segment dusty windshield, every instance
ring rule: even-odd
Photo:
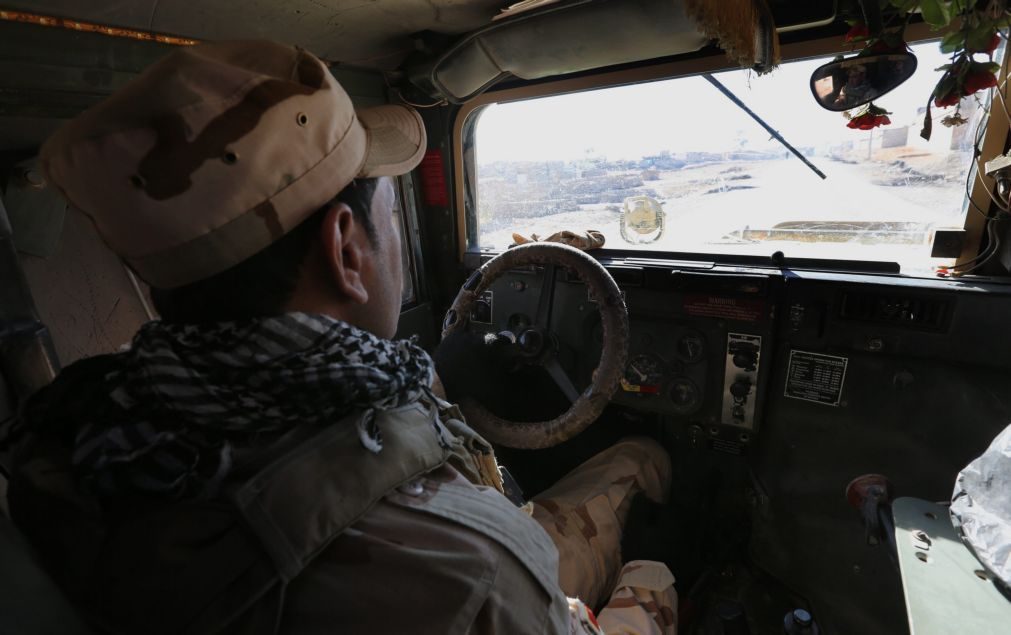
[[[961,114],[969,123],[948,129],[940,121],[955,110],[933,108],[934,130],[930,142],[920,139],[927,98],[939,75],[934,69],[947,62],[934,42],[911,47],[920,62],[913,78],[875,102],[890,111],[891,126],[865,131],[847,128],[845,114],[823,110],[816,104],[809,87],[810,74],[830,57],[784,64],[770,75],[760,77],[746,71],[727,71],[714,76],[828,176],[822,179],[705,79],[697,76],[489,106],[481,111],[475,129],[477,248],[503,250],[514,242],[513,234],[547,236],[559,230],[598,230],[606,236],[605,248],[653,251],[769,255],[779,250],[789,256],[899,262],[905,272],[952,262],[929,257],[934,229],[963,227],[966,212],[966,179],[984,105],[969,97],[961,102]]]

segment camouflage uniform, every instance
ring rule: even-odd
[[[676,596],[672,586],[674,578],[664,564],[637,560],[622,567],[620,547],[621,533],[633,496],[640,491],[656,502],[666,502],[671,478],[671,466],[667,453],[654,441],[644,438],[626,439],[585,462],[533,500],[533,518],[547,531],[559,552],[559,585],[568,596],[579,598],[592,607],[598,607],[607,602],[599,619],[606,632],[652,632],[642,618],[653,618],[661,633],[675,632]],[[636,630],[618,630],[633,624]]]

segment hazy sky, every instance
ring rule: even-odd
[[[477,157],[479,164],[497,161],[562,160],[604,156],[609,159],[635,159],[662,151],[724,151],[743,147],[760,150],[777,144],[760,126],[700,76],[490,106],[484,110],[477,128]],[[868,132],[846,129],[844,115],[820,109],[811,93],[808,80],[814,69],[832,57],[784,64],[770,75],[760,76],[744,70],[716,73],[716,77],[795,146],[817,145],[867,137]],[[924,105],[941,74],[934,69],[949,61],[934,42],[912,47],[918,59],[918,71],[910,80],[874,103],[893,112],[893,125],[914,124],[917,132],[923,118],[915,113]],[[934,108],[934,116],[937,120],[946,112]]]

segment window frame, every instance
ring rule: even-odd
[[[421,272],[424,271],[423,254],[421,242],[421,232],[418,211],[417,189],[412,174],[409,174],[393,178],[396,195],[400,210],[399,214],[402,255],[406,260],[409,278],[404,280],[405,287],[409,283],[413,290],[413,297],[401,302],[401,313],[423,304],[427,299],[427,292]]]

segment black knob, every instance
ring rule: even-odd
[[[739,368],[751,370],[755,368],[757,361],[757,357],[755,353],[751,351],[741,351],[733,355],[733,364]]]
[[[730,387],[730,393],[737,399],[742,400],[746,398],[750,392],[751,388],[751,382],[746,379],[737,379]]]
[[[544,346],[544,337],[539,331],[532,329],[528,329],[521,334],[519,338],[519,344],[525,354],[535,355],[540,353]]]

